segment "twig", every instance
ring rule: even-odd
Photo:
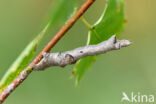
[[[121,47],[125,47],[131,44],[131,42],[127,40],[116,40],[116,36],[114,35],[109,39],[96,45],[90,45],[83,47],[78,48],[71,51],[69,51],[62,53],[58,52],[60,53],[45,53],[44,51],[43,56],[44,56],[42,60],[36,65],[35,64],[34,70],[42,70],[48,67],[53,66],[58,66],[63,67],[67,65],[73,64],[80,59],[87,56],[92,56],[105,53],[112,50],[117,50],[121,48]]]
[[[22,71],[18,77],[10,84],[0,93],[0,104],[2,104],[6,98],[10,95],[12,91],[14,91],[16,87],[22,83],[32,71],[34,67],[34,65],[38,63],[43,57],[42,53],[45,52],[49,52],[54,46],[64,35],[74,24],[86,11],[92,4],[95,0],[87,0],[82,7],[78,10],[74,16],[70,18],[70,19],[60,30],[52,39],[39,54],[29,65],[26,69]]]

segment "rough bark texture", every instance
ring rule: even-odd
[[[105,53],[112,50],[117,50],[121,48],[122,47],[123,47],[127,46],[131,44],[131,42],[127,40],[116,40],[116,36],[114,34],[111,38],[96,45],[90,45],[83,47],[78,48],[73,50],[61,53],[60,52],[58,53],[45,53],[44,51],[43,56],[43,58],[39,63],[35,65],[34,70],[42,70],[48,67],[53,66],[58,66],[63,67],[67,65],[73,64],[80,59],[87,56],[92,56]]]

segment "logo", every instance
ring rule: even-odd
[[[150,94],[151,95],[141,94],[140,92],[136,93],[132,92],[128,95],[124,92],[122,92],[122,97],[121,102],[125,102],[128,101],[126,102],[138,103],[142,103],[146,102],[147,103],[153,103],[154,101],[154,95]]]

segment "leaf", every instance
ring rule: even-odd
[[[56,6],[55,5],[52,9],[52,16],[50,20],[50,21],[41,32],[33,41],[28,44],[28,45],[23,51],[20,55],[11,66],[6,73],[0,82],[0,92],[7,86],[19,75],[22,70],[24,70],[30,62],[35,54],[36,47],[40,41],[47,32],[50,29],[55,25],[58,23],[63,21],[64,22],[68,19],[71,14],[73,13],[75,5],[78,0],[67,0],[69,1],[63,0],[57,0],[55,4]]]
[[[50,15],[51,15],[50,21],[53,26],[61,22],[67,21],[72,14],[72,13],[76,12],[74,11],[75,9],[75,5],[77,4],[78,0],[55,0],[52,6]]]
[[[11,66],[6,73],[0,82],[0,90],[2,90],[9,84],[19,75],[22,70],[24,70],[25,67],[26,69],[26,67],[32,59],[35,53],[37,45],[42,38],[45,34],[45,31],[46,33],[48,26],[49,28],[49,23],[45,28],[33,41],[28,44],[28,45],[23,51],[20,55]]]
[[[108,0],[108,4],[107,4],[105,9],[102,15],[98,21],[92,27],[89,32],[88,36],[88,40],[87,45],[96,44],[108,39],[113,35],[116,34],[118,37],[119,35],[119,34],[123,28],[124,24],[124,5],[123,0]],[[79,60],[76,64],[74,69],[74,73],[73,75],[76,79],[76,85],[78,85],[84,74],[89,67],[93,64],[97,57],[98,56],[90,56]]]

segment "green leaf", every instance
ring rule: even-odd
[[[116,34],[118,37],[119,35],[119,34],[123,28],[124,24],[124,19],[125,21],[124,14],[124,4],[123,0],[108,0],[108,4],[107,4],[105,9],[102,15],[98,21],[93,25],[89,32],[87,45],[96,44],[108,39],[113,35]],[[80,84],[79,83],[82,78],[82,77],[86,71],[91,65],[96,60],[97,56],[90,56],[85,58],[84,58],[78,61],[75,66],[74,70],[74,74],[73,75],[76,79],[76,84]]]
[[[36,49],[36,48],[38,44],[45,34],[45,31],[46,33],[48,26],[49,28],[49,23],[42,32],[31,42],[30,42],[20,55],[14,62],[5,74],[1,81],[0,82],[0,89],[1,91],[9,84],[19,75],[22,70],[24,70],[25,67],[26,69],[26,67],[32,59],[35,53]]]
[[[51,9],[51,14],[50,12],[51,18],[50,19],[51,25],[56,25],[61,22],[67,21],[69,18],[69,17],[73,15],[72,13],[76,12],[74,11],[75,9],[76,3],[77,5],[78,0],[54,0],[54,2]]]
[[[52,11],[50,21],[41,32],[33,41],[29,43],[27,47],[26,47],[20,55],[11,66],[6,73],[0,82],[0,92],[7,86],[19,75],[22,70],[24,70],[30,62],[35,54],[36,47],[40,41],[47,32],[50,29],[55,25],[60,22],[65,22],[70,16],[73,12],[75,8],[74,9],[76,2],[79,0],[67,0],[69,1],[63,0],[55,0],[57,1],[53,4],[56,6],[52,7]]]

